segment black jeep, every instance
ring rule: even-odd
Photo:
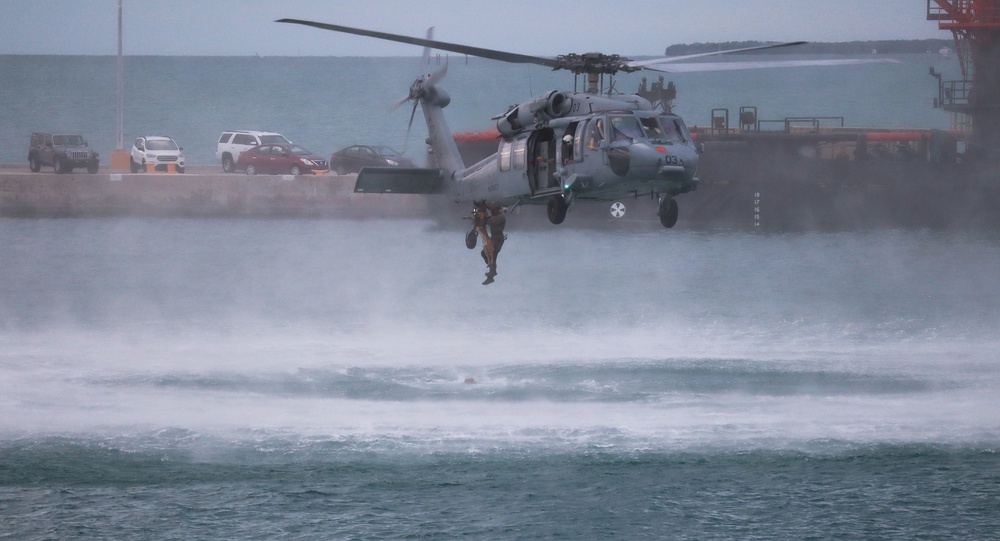
[[[76,167],[86,167],[89,173],[97,173],[99,165],[99,158],[98,153],[90,149],[81,135],[67,134],[53,134],[36,132],[32,134],[29,149],[28,157],[30,170],[37,173],[43,166],[52,166],[56,174],[69,173]]]

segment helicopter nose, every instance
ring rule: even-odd
[[[692,158],[684,145],[669,145],[644,141],[635,143],[630,147],[631,163],[629,170],[630,176],[640,176],[644,178],[667,177],[684,174],[686,165],[695,165],[689,163]]]
[[[648,178],[655,177],[662,173],[675,172],[670,169],[671,165],[667,145],[648,143],[650,142],[637,142],[629,146],[629,153],[630,159],[629,176]],[[682,165],[679,170],[684,170]],[[664,171],[664,166],[669,169]]]

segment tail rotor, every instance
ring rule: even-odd
[[[434,102],[443,107],[450,101],[450,97],[442,90],[435,87],[436,83],[442,80],[447,72],[447,63],[440,68],[429,75],[422,75],[415,80],[412,84],[407,95],[393,104],[390,111],[393,111],[408,101],[412,100],[413,104],[409,118],[404,146],[402,153],[405,153],[408,146],[409,136],[415,116],[416,110],[422,100],[428,100]]]
[[[439,70],[434,73],[418,77],[411,86],[407,95],[393,103],[388,111],[393,112],[406,102],[411,100],[414,102],[409,119],[402,152],[404,155],[408,148],[409,137],[416,110],[422,95],[421,90],[422,86],[428,82],[432,84],[443,77],[443,73],[434,78],[441,70]],[[422,53],[420,71],[423,73],[426,68],[430,63],[431,47],[425,46]],[[426,40],[433,41],[434,27],[429,27],[426,32]]]

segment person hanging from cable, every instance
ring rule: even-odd
[[[486,275],[486,279],[483,283],[483,286],[493,282],[494,278],[497,274],[497,268],[496,259],[507,237],[504,232],[506,221],[505,209],[499,204],[494,202],[487,205],[491,215],[486,219],[486,226],[489,231],[489,238],[492,249],[491,258],[485,251],[486,245],[481,253],[482,257],[489,267],[489,271]]]

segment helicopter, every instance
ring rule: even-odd
[[[401,35],[306,20],[285,18],[275,21],[423,46],[427,55],[431,48],[507,62],[541,65],[574,73],[574,91],[553,90],[528,99],[493,117],[500,135],[496,154],[469,166],[464,163],[442,111],[450,102],[450,96],[439,84],[447,72],[447,63],[433,73],[419,76],[396,106],[412,100],[411,126],[418,104],[422,109],[429,133],[427,140],[436,168],[401,168],[365,167],[360,171],[354,188],[355,193],[446,194],[457,203],[488,200],[507,206],[523,204],[545,204],[550,223],[562,224],[571,205],[584,201],[608,202],[627,197],[649,196],[658,199],[657,212],[661,226],[672,228],[680,215],[676,196],[698,189],[697,167],[703,145],[696,144],[682,118],[663,106],[655,93],[614,93],[614,74],[640,71],[679,72],[805,65],[864,63],[872,60],[773,61],[729,63],[681,63],[696,58],[800,45],[803,41],[777,43],[745,48],[636,61],[614,54],[592,53],[540,57],[433,40]],[[584,78],[582,91],[576,90],[580,78]]]

